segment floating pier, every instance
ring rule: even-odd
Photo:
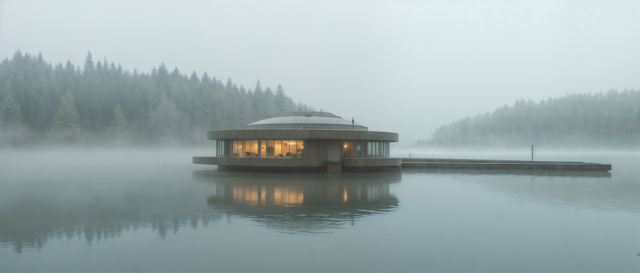
[[[402,158],[402,169],[418,168],[425,169],[489,169],[534,170],[552,170],[605,171],[609,171],[613,168],[611,164],[606,164],[579,162],[542,161],[528,161],[506,160],[488,160],[466,159],[448,159],[426,158]]]

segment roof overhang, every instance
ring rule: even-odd
[[[241,139],[245,140],[268,139],[272,139],[276,140],[281,139],[294,139],[298,140],[311,139],[358,140],[375,141],[398,142],[399,137],[397,133],[387,132],[365,131],[341,130],[316,130],[312,129],[302,130],[291,129],[281,130],[266,130],[229,130],[207,131],[207,137],[209,140],[224,139]]]

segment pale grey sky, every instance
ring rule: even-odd
[[[251,89],[259,78],[265,87],[281,84],[293,99],[356,121],[374,130],[398,132],[403,145],[427,136],[439,126],[466,116],[487,112],[521,98],[537,100],[579,92],[599,92],[611,89],[640,89],[640,1],[373,1],[241,1],[162,1],[0,0],[0,58],[10,57],[17,50],[34,54],[41,52],[46,59],[57,63],[68,60],[81,65],[89,49],[99,61],[105,57],[129,70],[149,71],[162,62],[171,68],[178,67],[183,73],[204,72],[222,79],[230,78],[237,83]]]

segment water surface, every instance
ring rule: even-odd
[[[3,151],[0,155],[1,172],[0,193],[0,272],[211,272],[328,272],[640,272],[640,156],[636,153],[586,153],[548,154],[539,160],[579,160],[614,164],[613,172],[572,172],[408,170],[381,173],[301,174],[247,173],[218,172],[215,167],[192,165],[189,158],[198,151],[172,150],[153,151],[47,150],[43,151]]]

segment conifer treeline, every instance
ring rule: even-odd
[[[253,121],[264,118],[271,114],[299,109],[310,110],[306,105],[293,102],[280,85],[274,90],[268,87],[263,90],[259,80],[253,90],[239,87],[230,80],[225,82],[205,74],[199,76],[194,72],[190,76],[180,73],[177,68],[170,72],[163,63],[149,73],[130,72],[106,60],[95,62],[90,52],[82,68],[71,63],[53,65],[45,61],[41,54],[35,56],[17,51],[11,59],[7,58],[0,62],[0,146],[13,145],[21,146],[37,143],[107,144],[146,144],[151,145],[174,142],[189,144],[206,142],[206,130],[238,128]]]
[[[620,92],[612,90],[605,93],[573,94],[554,99],[550,98],[537,103],[532,101],[519,100],[512,106],[505,106],[498,109],[493,112],[465,118],[439,128],[427,139],[417,141],[416,146],[449,147],[489,147],[493,146],[520,147],[531,145],[562,147],[612,147],[627,148],[640,147],[640,90],[627,90]]]

